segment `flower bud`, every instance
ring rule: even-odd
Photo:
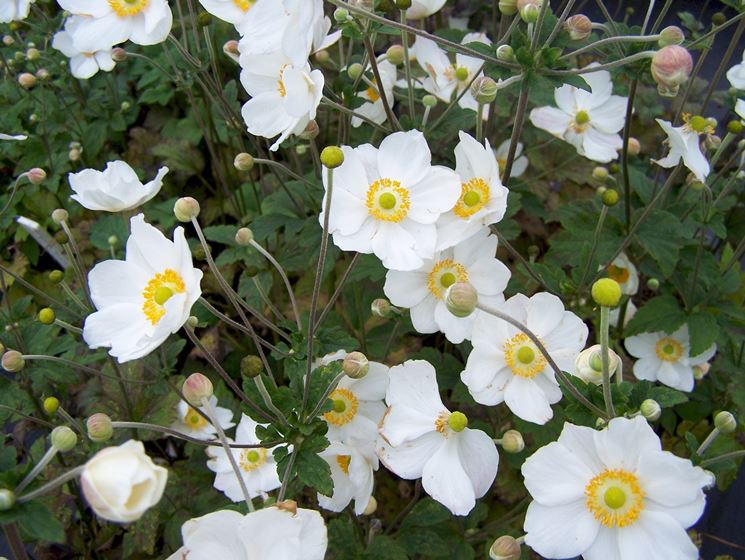
[[[330,55],[327,50],[323,49],[324,50],[317,51],[314,55],[315,61],[320,64],[324,64],[328,62],[330,59]]]
[[[59,270],[54,270],[49,273],[48,277],[51,282],[57,284],[64,280],[64,275],[63,271]]]
[[[211,382],[207,377],[200,373],[192,373],[185,381],[182,387],[182,392],[185,399],[192,407],[201,407],[203,399],[207,399],[213,395],[213,386]]]
[[[519,431],[512,429],[506,431],[502,436],[502,448],[508,453],[514,454],[522,452],[525,446],[524,439]]]
[[[254,378],[261,374],[264,368],[263,362],[258,355],[248,355],[241,359],[240,369],[243,376],[249,378]]]
[[[660,281],[656,278],[649,278],[646,284],[647,288],[653,291],[654,291],[658,290],[660,286]]]
[[[236,232],[235,239],[236,243],[241,246],[248,246],[254,238],[252,230],[246,227],[242,227]]]
[[[56,413],[59,408],[59,400],[55,397],[47,397],[43,402],[43,408],[46,414],[52,416]]]
[[[38,70],[37,71],[35,75],[37,79],[44,81],[48,80],[51,76],[51,75],[47,69],[43,68],[42,68]]]
[[[355,351],[347,354],[342,363],[342,370],[346,375],[352,379],[360,379],[366,376],[369,370],[369,363],[367,357],[360,352]]]
[[[432,95],[426,95],[422,97],[422,102],[425,107],[433,108],[437,105],[438,101],[436,97]]]
[[[32,184],[37,185],[41,184],[45,180],[47,176],[46,172],[40,168],[33,168],[25,174],[27,178]]]
[[[714,418],[714,425],[720,432],[724,434],[728,434],[734,432],[737,428],[737,421],[733,414],[727,411],[722,411],[717,414]]]
[[[69,216],[68,212],[65,209],[59,208],[53,211],[51,215],[52,220],[57,224],[60,225],[68,220]]]
[[[401,10],[406,10],[410,8],[412,4],[412,0],[395,0],[396,7],[400,9]]]
[[[712,16],[711,20],[713,24],[717,26],[722,25],[728,20],[727,15],[722,12],[715,12]]]
[[[605,182],[609,175],[607,168],[600,166],[596,166],[592,172],[592,177],[597,180],[601,182]]]
[[[2,41],[5,46],[9,46],[14,45],[15,41],[12,36],[8,35],[4,35],[2,39]]]
[[[59,450],[59,451],[64,453],[73,449],[77,443],[77,435],[73,430],[66,426],[59,426],[54,428],[51,434],[51,445]]]
[[[663,47],[671,45],[679,45],[683,43],[685,39],[684,33],[678,26],[669,26],[660,31],[660,38],[658,42],[659,46]]]
[[[26,58],[30,61],[34,61],[39,59],[40,57],[40,52],[35,48],[29,48],[26,52]]]
[[[400,310],[396,307],[391,305],[387,299],[381,298],[376,298],[371,304],[371,311],[374,316],[384,318],[389,318],[400,313]]]
[[[25,360],[20,352],[14,350],[10,350],[5,352],[0,360],[3,368],[7,371],[13,373],[20,371],[25,367]]]
[[[386,60],[395,66],[399,66],[404,62],[405,54],[404,48],[400,45],[392,45],[386,52]]]
[[[508,16],[514,16],[517,12],[517,0],[499,0],[498,6],[501,14]]]
[[[253,156],[247,153],[243,152],[236,155],[234,159],[234,166],[237,170],[246,172],[251,171],[254,166],[254,160]]]
[[[592,34],[592,22],[586,15],[578,14],[570,17],[564,22],[564,27],[569,34],[571,39],[574,41],[581,41],[586,39]]]
[[[490,548],[489,553],[489,558],[492,560],[519,560],[521,556],[521,547],[515,538],[506,535],[496,539]]]
[[[212,15],[208,12],[204,11],[197,15],[196,19],[198,26],[202,27],[206,27],[210,25],[212,21]]]
[[[114,247],[118,244],[119,240],[117,236],[116,235],[112,235],[108,237],[107,242],[109,246]]]
[[[198,318],[192,315],[187,318],[186,323],[186,324],[189,328],[194,329],[198,326],[199,322]]]
[[[505,62],[509,62],[513,61],[515,57],[513,48],[509,45],[505,44],[506,45],[500,45],[496,50],[496,55],[499,60]]]
[[[481,76],[473,81],[470,90],[470,92],[478,104],[488,104],[495,100],[498,90],[497,83],[491,78],[487,76]]]
[[[297,136],[304,140],[312,140],[318,137],[320,133],[320,129],[318,124],[316,120],[310,120],[307,125],[305,129]],[[305,145],[298,145],[297,147],[298,153],[302,155]]]
[[[658,402],[652,399],[645,399],[641,404],[640,408],[640,412],[644,418],[650,421],[655,421],[659,419],[662,411],[661,407]]]
[[[116,62],[124,62],[127,58],[127,53],[125,49],[120,47],[114,47],[111,52],[111,58]]]
[[[371,496],[365,509],[362,514],[368,516],[374,514],[377,509],[377,500],[373,497],[375,496]]]
[[[37,79],[33,74],[27,73],[23,73],[18,76],[18,83],[25,89],[31,89],[36,85]]]
[[[347,22],[349,18],[349,14],[348,10],[341,8],[337,8],[333,14],[334,19],[337,23],[342,24]]]
[[[476,291],[470,283],[459,282],[450,286],[447,290],[445,296],[445,301],[448,311],[457,317],[462,318],[466,317],[472,314],[476,307],[478,296]]]
[[[0,491],[0,511],[6,511],[11,509],[15,505],[16,501],[15,495],[12,490],[3,488]]]
[[[528,4],[520,10],[520,16],[523,21],[527,23],[536,23],[539,17],[540,13],[540,8],[536,5],[532,4]]]
[[[658,93],[663,96],[668,97],[676,97],[680,86],[688,80],[693,68],[693,61],[691,55],[688,50],[678,45],[669,45],[661,49],[655,53],[652,59],[651,70],[653,77],[658,86]]]
[[[113,428],[111,418],[107,415],[103,413],[97,413],[92,415],[88,418],[86,423],[87,433],[90,440],[98,443],[105,442],[111,439],[113,435]]]
[[[602,194],[602,201],[605,206],[611,207],[617,204],[619,200],[619,194],[615,189],[609,188]]]
[[[55,242],[56,240],[59,244],[64,245],[68,243],[69,239],[66,233],[62,230],[61,230],[57,232],[56,232],[54,236]]]
[[[344,161],[344,154],[340,147],[334,146],[327,146],[322,150],[320,157],[321,162],[327,169],[334,169],[342,165]]]
[[[40,310],[38,314],[38,318],[39,322],[45,325],[50,325],[54,323],[55,319],[55,313],[53,309],[47,307]]]
[[[181,222],[190,222],[192,218],[198,217],[200,210],[200,206],[197,200],[191,197],[182,197],[177,200],[174,206],[174,214],[177,220]]]
[[[620,286],[617,281],[610,278],[604,278],[595,282],[592,287],[591,292],[593,299],[598,305],[606,307],[615,307],[619,304],[622,294]]]
[[[627,148],[629,156],[637,156],[640,152],[641,148],[639,140],[633,137],[630,137],[628,143],[628,148]]]
[[[353,80],[358,79],[362,74],[364,69],[360,63],[353,63],[347,67],[347,75]]]
[[[575,361],[575,366],[574,375],[589,384],[601,385],[603,381],[601,350],[601,346],[596,344],[580,352]],[[620,369],[622,366],[621,358],[610,348],[608,352],[609,358],[609,372],[611,379],[617,372],[620,376]]]
[[[729,133],[738,135],[742,133],[743,129],[743,123],[739,120],[731,120],[727,125],[727,130]]]
[[[710,363],[704,363],[694,366],[693,367],[693,371],[694,379],[699,381],[705,377],[708,373],[710,369]]]
[[[68,159],[72,162],[76,162],[80,160],[81,154],[81,150],[78,148],[74,148],[69,150],[68,155]]]

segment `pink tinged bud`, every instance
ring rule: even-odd
[[[14,373],[22,370],[25,365],[25,360],[20,352],[13,350],[9,350],[3,354],[1,360],[2,368],[9,372]]]
[[[234,57],[239,57],[238,40],[228,40],[223,46],[223,52],[229,56]]]
[[[184,383],[182,390],[184,398],[191,406],[196,407],[202,406],[203,399],[211,397],[213,393],[213,386],[211,382],[207,377],[200,373],[194,373],[189,376]]]
[[[43,169],[39,168],[33,168],[26,173],[26,176],[31,183],[35,185],[39,185],[46,179],[47,175]]]
[[[585,40],[592,32],[592,22],[588,17],[582,14],[578,14],[568,18],[565,22],[564,26],[573,41],[578,41]]]
[[[193,197],[182,197],[177,200],[174,206],[174,213],[177,219],[181,222],[189,222],[193,218],[199,217],[200,209],[200,205]]]
[[[693,61],[691,55],[688,50],[678,45],[669,45],[661,49],[655,53],[652,59],[651,70],[653,77],[658,86],[658,93],[663,96],[668,97],[673,97],[677,95],[680,85],[684,84],[688,79],[693,69]]]
[[[107,415],[103,413],[96,413],[89,417],[86,423],[88,437],[95,442],[104,442],[109,440],[113,435],[113,428],[111,418]]]
[[[112,50],[111,55],[112,59],[116,62],[122,62],[127,59],[127,54],[126,50],[120,47],[116,47]]]
[[[31,89],[36,85],[37,79],[33,74],[27,73],[23,73],[18,76],[18,83],[25,89]]]
[[[369,363],[367,357],[363,354],[359,352],[351,352],[343,359],[342,370],[347,376],[353,379],[359,379],[365,376],[369,370]]]

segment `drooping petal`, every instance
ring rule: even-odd
[[[526,533],[525,543],[538,553],[547,558],[572,558],[581,554],[591,546],[595,539],[601,526],[587,509],[584,498],[559,506],[545,506],[536,501],[532,502],[528,508],[525,519],[524,526]]]

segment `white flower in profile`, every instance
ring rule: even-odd
[[[324,451],[319,454],[330,466],[333,483],[333,493],[330,498],[319,493],[317,497],[319,505],[323,508],[335,512],[342,512],[354,499],[354,510],[357,515],[361,515],[365,511],[373,492],[374,483],[373,472],[379,468],[379,462],[372,445],[359,447],[351,446],[336,442],[332,442]]]
[[[575,361],[575,366],[571,371],[572,374],[589,384],[602,385],[603,379],[601,345],[596,344],[580,352]],[[615,374],[623,377],[623,364],[620,358],[610,347],[608,350],[609,362],[609,376],[611,380]]]
[[[626,254],[622,252],[614,259],[607,269],[607,273],[608,277],[614,280],[620,285],[622,294],[632,296],[638,293],[639,285],[639,274],[636,267]]]
[[[162,167],[153,180],[143,185],[135,172],[126,162],[120,161],[108,162],[104,172],[90,169],[68,174],[68,180],[72,189],[75,193],[71,197],[87,209],[97,211],[118,212],[132,210],[140,206],[157,195],[162,186],[163,177],[170,171],[167,167]]]
[[[525,333],[512,325],[490,314],[480,313],[474,325],[472,339],[473,348],[460,377],[477,403],[492,406],[504,402],[514,414],[524,420],[538,424],[546,424],[553,416],[551,405],[562,399],[562,393],[553,371],[546,358]],[[579,317],[566,310],[558,297],[547,293],[538,293],[529,298],[520,293],[507,300],[500,310],[524,325],[537,336],[558,366],[563,371],[572,371],[579,352],[584,348],[588,333],[588,328]]]
[[[341,250],[374,253],[389,270],[415,270],[434,255],[437,235],[435,223],[441,214],[453,208],[460,194],[460,181],[453,171],[444,167],[431,165],[431,153],[424,137],[419,130],[391,134],[382,141],[379,150],[368,144],[353,148],[343,145],[344,163],[334,171],[334,186],[330,212],[329,223],[334,242]],[[323,172],[323,180],[327,191],[327,173]],[[318,219],[323,224],[324,216],[323,211]]]
[[[440,397],[434,367],[426,361],[410,360],[391,368],[391,379],[386,398],[388,409],[379,429],[381,437],[378,443],[378,456],[384,465],[401,478],[413,480],[421,477],[424,490],[434,499],[444,505],[455,515],[466,515],[474,508],[476,499],[485,495],[496,477],[499,459],[496,447],[491,437],[482,431],[468,428],[466,416],[460,412],[450,412],[444,405]]]
[[[704,488],[713,483],[713,476],[689,461],[662,450],[660,440],[643,417],[628,419],[620,417],[611,420],[606,429],[599,431],[566,423],[558,440],[536,451],[522,466],[525,484],[534,501],[529,506],[524,523],[525,543],[542,556],[548,558],[571,558],[581,555],[586,560],[627,560],[644,558],[650,560],[697,560],[700,555],[685,530],[698,520],[705,507]]]
[[[631,299],[629,299],[626,308],[623,325],[626,326],[636,313],[638,309]],[[612,327],[620,328],[619,322],[620,318],[621,306],[609,310],[609,322]]]
[[[496,258],[497,238],[491,235],[488,228],[482,227],[479,233],[451,248],[438,252],[419,269],[405,272],[391,270],[387,272],[384,288],[385,295],[393,305],[410,308],[410,315],[414,328],[421,333],[443,332],[449,341],[456,344],[470,338],[476,318],[482,312],[478,310],[467,317],[459,318],[448,311],[445,301],[445,295],[448,288],[458,282],[468,282],[477,290],[479,302],[498,308],[504,301],[503,293],[511,275],[509,269]]]
[[[250,10],[256,2],[256,0],[198,0],[203,8],[212,15],[237,27],[243,21]]]
[[[410,7],[407,9],[406,16],[409,19],[421,19],[432,15],[439,11],[445,4],[447,0],[413,0]]]
[[[0,23],[9,23],[13,21],[20,21],[25,19],[29,14],[31,4],[35,2],[35,0],[4,0],[0,5]]]
[[[462,182],[460,196],[454,207],[439,218],[437,224],[437,249],[440,250],[457,244],[469,238],[487,226],[502,221],[507,207],[508,189],[502,185],[500,178],[500,169],[487,140],[482,144],[467,133],[461,131],[459,135],[460,141],[454,150],[456,158],[456,172]]]
[[[265,54],[251,54],[246,52],[241,41],[240,46],[241,83],[251,98],[242,108],[242,115],[249,133],[267,138],[279,137],[269,149],[276,152],[282,142],[291,135],[303,132],[311,120],[315,118],[317,109],[322,97],[324,77],[320,70],[311,70],[307,61],[303,66],[295,67],[289,58],[280,52]]]
[[[522,155],[524,148],[524,144],[518,141],[510,177],[519,177],[523,175],[527,169],[529,162],[528,158]],[[511,139],[508,139],[503,141],[495,151],[495,156],[497,160],[500,172],[501,173],[505,168],[508,156]]]
[[[112,50],[111,46],[92,52],[83,52],[75,47],[75,38],[83,18],[82,16],[73,16],[68,19],[63,30],[56,33],[52,41],[52,47],[61,52],[70,59],[70,71],[73,76],[80,79],[88,79],[100,71],[110,72],[116,64],[112,58]]]
[[[211,440],[216,438],[217,431],[214,425],[208,420],[206,415],[200,414],[196,409],[192,407],[185,401],[181,400],[176,407],[177,417],[176,421],[172,423],[171,428],[191,437],[202,440]],[[217,420],[224,431],[236,425],[232,422],[233,414],[231,410],[221,407],[217,407],[217,399],[213,394],[210,399],[211,404],[216,413]],[[200,407],[198,409],[204,413],[204,409]]]
[[[165,41],[172,27],[173,16],[167,0],[57,0],[61,8],[76,16],[82,16],[74,36],[74,47],[78,52],[93,53],[129,40],[138,45],[153,45]]]
[[[693,391],[694,385],[694,367],[708,362],[716,353],[717,347],[713,344],[703,352],[695,356],[690,356],[690,343],[688,326],[684,325],[671,334],[663,332],[643,333],[626,338],[625,346],[630,355],[638,359],[633,366],[634,375],[639,379],[651,381],[657,381],[672,388],[687,392]]]
[[[534,108],[529,115],[533,125],[573,145],[579,154],[591,160],[606,163],[616,159],[623,143],[621,137],[618,133],[624,126],[627,98],[612,94],[613,86],[610,73],[604,70],[580,74],[590,87],[591,92],[567,84],[555,89],[554,97],[558,108],[549,106]]]
[[[736,102],[735,107],[734,109],[737,115],[743,120],[745,120],[745,99],[738,99]]]
[[[281,485],[277,472],[277,466],[272,452],[274,448],[231,448],[232,453],[239,467],[241,475],[249,494],[253,498],[277,488]],[[222,492],[234,502],[240,502],[244,499],[239,481],[232,467],[226,452],[222,447],[212,446],[207,448],[207,454],[209,458],[207,465],[210,470],[216,473],[214,487]],[[234,443],[244,445],[257,445],[262,443],[256,434],[257,423],[244,413],[236,429],[236,435]]]
[[[233,510],[221,510],[187,521],[182,527],[183,546],[166,560],[251,560],[266,559],[323,560],[327,546],[327,531],[322,517],[317,511],[299,508],[292,502],[283,502],[277,505],[243,515]]]
[[[0,133],[0,140],[7,141],[23,141],[29,138],[25,135],[10,135],[2,133]]]
[[[387,120],[387,116],[384,108],[382,97],[377,87],[370,86],[365,90],[358,93],[357,96],[365,100],[363,104],[355,109],[355,112],[366,117],[376,123],[381,124]],[[389,104],[389,107],[393,108],[394,100],[393,89],[396,83],[397,71],[396,66],[384,59],[377,62],[385,97]],[[351,121],[352,126],[356,128],[362,125],[365,121],[354,115]]]
[[[455,56],[455,63],[451,62],[446,52],[441,49],[434,41],[418,36],[410,51],[421,67],[428,74],[423,83],[424,90],[444,101],[450,102],[454,94],[458,95],[471,84],[472,80],[483,75],[482,70],[483,60],[458,53]],[[460,108],[478,110],[478,104],[468,89],[458,102]],[[463,39],[461,44],[478,42],[490,45],[490,40],[484,33],[469,33]],[[483,112],[483,118],[488,119],[488,106]]]
[[[127,241],[125,260],[109,260],[97,264],[88,275],[88,282],[93,302],[97,310],[86,318],[82,337],[91,348],[111,348],[109,353],[121,363],[146,356],[184,325],[190,314],[191,307],[201,295],[200,282],[203,276],[202,271],[193,267],[191,253],[181,227],[175,228],[173,241],[169,240],[158,230],[144,221],[144,216],[140,214],[130,218],[131,233]]]
[[[733,88],[740,90],[745,90],[745,49],[743,52],[743,58],[742,62],[738,64],[733,66],[727,71],[726,75],[728,80]]]
[[[699,134],[706,133],[713,133],[713,129],[708,125],[703,117],[697,116],[691,117],[684,115],[685,125],[675,128],[670,122],[659,119],[655,119],[668,136],[667,140],[670,150],[667,156],[662,159],[652,161],[662,167],[669,168],[675,167],[682,160],[684,164],[695,176],[699,181],[704,182],[710,171],[710,164],[702,152],[699,140]]]

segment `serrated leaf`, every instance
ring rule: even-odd
[[[675,298],[670,295],[661,295],[650,300],[641,308],[637,312],[626,327],[626,332],[627,336],[645,332],[654,332],[663,331],[669,333],[673,332],[686,322],[687,316]]]
[[[408,556],[405,549],[392,538],[384,535],[378,535],[372,542],[365,551],[363,555],[363,560],[408,560]]]
[[[673,272],[678,262],[679,250],[687,241],[679,218],[672,214],[661,210],[653,210],[638,229],[635,236],[637,241],[650,255],[658,264],[665,277],[669,277]]]
[[[304,484],[313,488],[323,495],[327,496],[331,496],[333,492],[333,484],[330,467],[328,463],[314,452],[300,450],[296,459],[296,467],[298,476]]]
[[[688,319],[688,325],[690,341],[690,356],[694,357],[701,354],[713,345],[719,336],[719,326],[714,316],[708,313],[702,312],[698,312],[691,315]]]
[[[684,393],[667,387],[658,386],[654,386],[649,389],[646,398],[650,398],[656,401],[663,409],[687,402],[689,399]]]

